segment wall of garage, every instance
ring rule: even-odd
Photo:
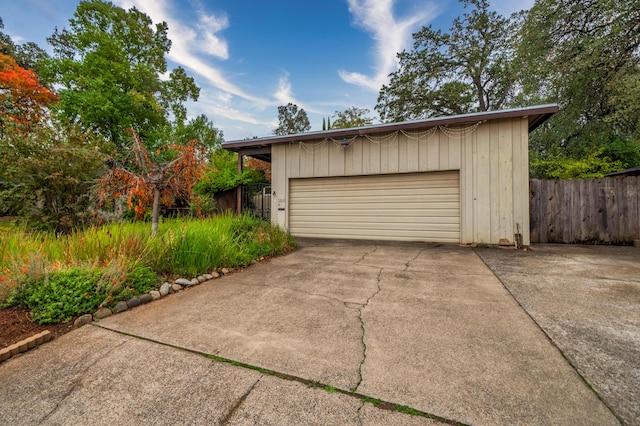
[[[380,175],[445,171],[459,171],[460,191],[460,244],[479,243],[497,244],[514,241],[514,234],[519,231],[525,245],[529,245],[528,154],[528,117],[517,117],[449,127],[417,129],[406,132],[393,132],[386,135],[371,137],[360,135],[344,142],[324,139],[276,144],[272,145],[272,221],[289,230],[289,187],[291,179],[320,177]]]

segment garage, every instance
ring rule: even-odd
[[[421,241],[460,242],[460,205],[459,176],[457,171],[438,172],[375,175],[359,176],[292,179],[290,183],[289,208],[289,228],[292,235],[306,237]]]
[[[558,111],[557,104],[481,112],[403,122],[262,138],[224,143],[223,148],[239,153],[238,168],[242,169],[244,156],[250,156],[271,162],[271,221],[299,237],[398,240],[470,244],[512,245],[518,242],[529,246],[529,173],[528,138],[530,133]],[[242,206],[238,195],[238,212]]]

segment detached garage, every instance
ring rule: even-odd
[[[225,143],[222,147],[239,153],[239,157],[252,156],[272,162],[272,220],[295,236],[307,237],[447,242],[466,244],[474,243],[513,244],[518,233],[524,245],[529,245],[528,133],[557,111],[556,104],[536,107],[470,114],[398,123],[265,138]]]

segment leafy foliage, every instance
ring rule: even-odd
[[[9,297],[8,304],[18,304],[31,309],[32,320],[42,324],[56,323],[70,321],[72,317],[95,311],[100,306],[111,307],[118,302],[149,291],[156,286],[156,275],[148,268],[143,267],[131,272],[128,276],[122,276],[122,281],[118,282],[99,268],[73,268],[53,272],[43,280],[27,280]]]
[[[127,11],[110,3],[99,0],[81,1],[69,23],[69,30],[56,31],[48,40],[53,47],[54,57],[46,62],[45,73],[50,80],[60,85],[59,115],[73,122],[79,122],[114,142],[121,151],[126,147],[126,130],[134,127],[153,149],[161,144],[159,140],[172,115],[180,124],[186,120],[186,110],[183,104],[188,99],[197,100],[199,93],[199,88],[180,66],[169,72],[168,79],[160,78],[167,73],[166,54],[170,51],[171,42],[167,36],[168,27],[165,21],[154,26],[150,18],[134,7]]]
[[[300,108],[296,105],[289,102],[286,106],[278,106],[278,112],[279,126],[274,130],[274,134],[282,136],[284,135],[302,133],[310,130],[311,128],[308,117],[304,109]]]
[[[0,136],[8,132],[18,131],[26,132],[41,124],[48,116],[48,106],[57,101],[57,95],[41,84],[38,77],[34,71],[23,68],[12,57],[0,52]]]
[[[400,65],[398,71],[392,73],[389,84],[382,87],[375,108],[383,121],[394,122],[440,115],[460,114],[475,111],[497,110],[510,102],[515,89],[514,48],[512,36],[516,20],[505,18],[490,10],[488,0],[461,0],[465,8],[472,7],[471,11],[455,19],[449,32],[445,33],[430,26],[424,27],[414,35],[414,47],[410,52],[404,51],[398,54]]]
[[[242,173],[238,172],[237,154],[223,149],[219,149],[213,153],[210,164],[202,178],[194,187],[194,192],[198,195],[212,195],[216,193],[230,190],[242,185],[253,182],[265,182],[265,171],[248,167],[244,169]]]
[[[371,111],[368,109],[353,106],[343,111],[336,111],[334,115],[334,120],[332,126],[330,123],[331,129],[340,129],[360,127],[366,126],[372,124],[373,120],[372,118],[365,116]]]
[[[560,179],[568,180],[573,179],[603,178],[606,174],[623,169],[622,161],[613,161],[608,157],[603,155],[603,148],[592,151],[588,156],[577,159],[566,157],[557,157],[548,160],[540,159],[533,161],[531,165],[531,175],[535,178]]]
[[[84,132],[76,126],[63,126],[59,124],[60,130],[52,127],[37,126],[28,134],[17,132],[6,134],[0,141],[0,179],[4,179],[4,186],[0,194],[0,213],[19,215],[31,226],[38,229],[55,231],[57,233],[69,233],[74,227],[88,224],[92,221],[93,201],[90,192],[95,180],[104,170],[104,156],[99,149],[105,145],[91,134]]]
[[[0,232],[0,305],[24,305],[33,309],[34,319],[44,323],[65,321],[76,315],[91,313],[99,306],[111,307],[118,301],[147,292],[158,284],[159,274],[185,274],[193,276],[225,266],[243,266],[260,257],[284,253],[291,250],[295,244],[291,236],[276,226],[249,216],[235,216],[227,215],[205,220],[168,220],[156,237],[152,238],[143,223],[116,223],[101,227],[93,227],[60,237],[49,234],[25,233],[19,230]]]
[[[206,115],[202,114],[194,118],[189,120],[186,124],[179,122],[172,126],[170,133],[165,139],[177,145],[186,145],[192,141],[196,141],[199,146],[204,148],[206,153],[210,154],[219,148],[223,140],[223,133],[215,127],[212,121]]]
[[[153,202],[152,235],[157,231],[160,202],[166,206],[170,206],[177,197],[190,198],[193,186],[200,178],[204,170],[204,156],[203,149],[197,145],[197,140],[190,141],[186,146],[178,145],[172,145],[164,147],[165,151],[171,151],[169,155],[174,158],[170,161],[165,162],[156,160],[162,155],[161,149],[156,151],[157,157],[153,160],[136,132],[131,130],[133,140],[134,170],[112,159],[110,163],[111,167],[98,181],[98,194],[101,202],[110,199],[117,199],[122,196],[126,196],[129,208],[134,208],[137,217],[141,219],[150,202]]]
[[[593,154],[602,148],[604,157],[624,168],[640,165],[640,106],[637,101],[640,97],[640,18],[637,1],[626,0],[622,1],[597,0],[560,2],[549,0],[538,0],[526,16],[519,56],[522,65],[523,103],[557,101],[560,105],[560,111],[531,135],[530,144],[533,159],[563,162],[565,158],[588,163],[594,159]]]

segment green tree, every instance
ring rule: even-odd
[[[128,128],[136,128],[142,139],[152,147],[159,147],[161,137],[172,116],[177,123],[186,120],[186,111],[183,103],[189,99],[197,100],[200,90],[182,68],[178,67],[170,72],[167,79],[163,78],[167,71],[166,54],[170,51],[171,42],[167,36],[168,25],[164,22],[154,25],[149,17],[134,7],[126,11],[108,2],[97,0],[81,1],[69,23],[69,29],[56,30],[48,40],[53,47],[54,57],[46,62],[45,73],[47,79],[59,85],[60,101],[58,111],[62,118],[79,123],[114,141],[119,150],[123,151],[129,142],[126,132]]]
[[[302,133],[310,130],[311,126],[307,115],[303,108],[299,108],[296,104],[289,103],[285,106],[278,106],[278,112],[279,126],[274,131],[274,135],[284,135]]]
[[[518,51],[522,73],[521,78],[523,90],[521,103],[559,102],[560,111],[530,136],[531,159],[535,161],[572,160],[586,162],[592,161],[594,152],[623,168],[640,165],[640,84],[640,19],[638,0],[571,0],[560,2],[553,0],[538,0],[527,14],[521,36],[522,42]]]
[[[171,127],[169,135],[166,136],[167,142],[170,142],[181,145],[186,145],[189,141],[197,140],[199,146],[203,147],[208,155],[219,149],[223,139],[223,135],[222,131],[216,128],[211,120],[206,115],[202,114],[184,123],[175,123]]]
[[[372,124],[373,120],[372,118],[365,116],[371,111],[368,109],[353,106],[343,111],[336,111],[334,115],[334,120],[332,126],[333,129],[340,129],[360,127],[370,125]]]
[[[382,87],[375,108],[383,121],[392,122],[430,117],[436,115],[447,115],[500,109],[510,102],[515,90],[513,38],[516,16],[506,18],[489,9],[489,0],[461,0],[465,8],[472,9],[454,20],[448,34],[431,26],[425,27],[413,35],[414,45],[412,50],[399,53],[399,69],[390,75],[390,82]]]
[[[21,132],[6,133],[0,140],[0,179],[4,181],[3,187],[0,193],[0,214],[18,215],[31,227],[63,233],[67,233],[80,226],[90,223],[95,205],[90,191],[98,177],[105,171],[105,156],[101,151],[105,143],[90,132],[83,131],[76,125],[66,126],[54,121],[51,126],[38,126],[31,129],[29,133]]]

